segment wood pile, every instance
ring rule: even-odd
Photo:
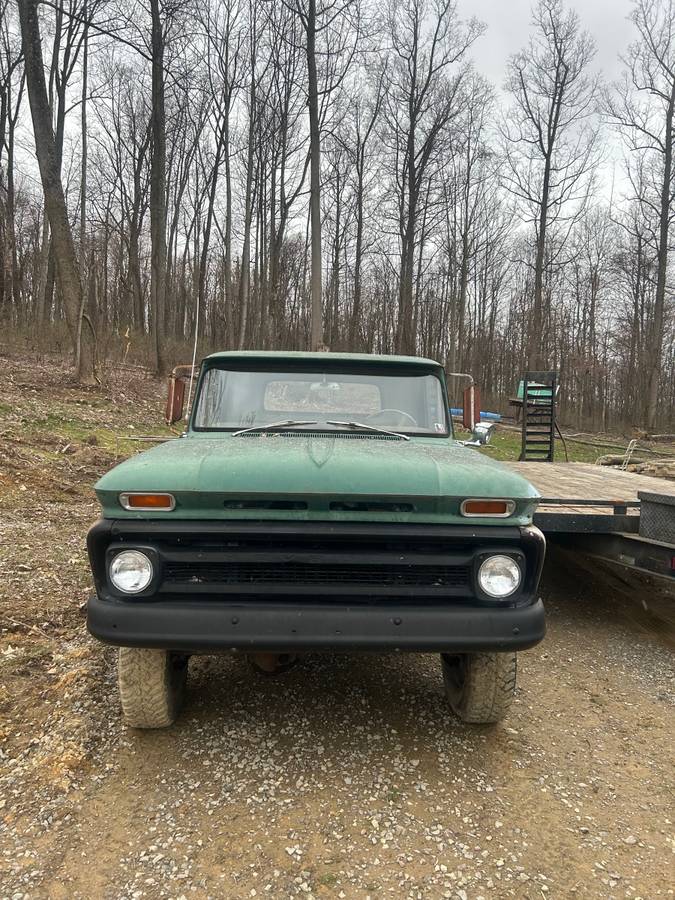
[[[653,476],[675,481],[675,459],[671,458],[661,459],[639,460],[628,466],[628,470],[640,474]]]
[[[675,481],[675,458],[671,457],[665,458],[648,459],[633,457],[625,470],[638,474],[664,478]],[[596,463],[603,466],[620,467],[624,459],[624,454],[608,454],[598,458]]]

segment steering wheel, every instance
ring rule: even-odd
[[[417,426],[417,421],[408,413],[402,410],[391,408],[385,408],[374,414],[368,416],[366,421],[371,422],[379,419],[387,414],[394,414],[399,416],[403,421],[408,420],[412,425]]]

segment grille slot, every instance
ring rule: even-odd
[[[163,595],[198,595],[204,598],[223,596],[291,599],[295,602],[333,601],[346,603],[391,602],[404,598],[420,602],[473,595],[473,563],[476,550],[476,536],[471,534],[459,539],[454,528],[443,532],[406,526],[361,526],[321,523],[227,522],[222,534],[199,531],[177,535],[166,534],[156,545],[161,561],[162,580],[159,590]]]
[[[414,504],[403,502],[355,501],[332,501],[329,505],[330,511],[371,512],[414,512]]]
[[[397,569],[387,565],[372,565],[334,566],[299,563],[192,562],[186,563],[168,562],[164,570],[164,581],[177,585],[204,584],[250,585],[285,584],[310,585],[369,585],[386,587],[409,586],[452,588],[467,586],[469,582],[470,570],[468,566],[455,565],[435,566],[408,566]]]
[[[224,501],[224,508],[234,510],[307,510],[308,506],[307,501],[283,500],[248,500],[244,499],[238,500],[234,499]]]

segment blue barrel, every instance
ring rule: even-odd
[[[490,412],[480,411],[480,418],[484,420],[491,421],[499,422],[501,419],[501,414]],[[450,408],[450,412],[452,416],[463,417],[463,408]]]

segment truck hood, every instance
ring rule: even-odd
[[[177,518],[234,518],[357,519],[447,522],[454,519],[467,523],[459,515],[459,503],[466,497],[515,499],[517,508],[509,519],[479,520],[483,524],[529,524],[539,496],[536,490],[522,477],[476,451],[441,438],[402,440],[341,434],[316,436],[295,434],[220,435],[216,438],[190,437],[168,441],[122,463],[102,477],[95,487],[106,517]],[[138,514],[121,509],[117,498],[121,491],[170,492],[177,498],[175,511]]]

